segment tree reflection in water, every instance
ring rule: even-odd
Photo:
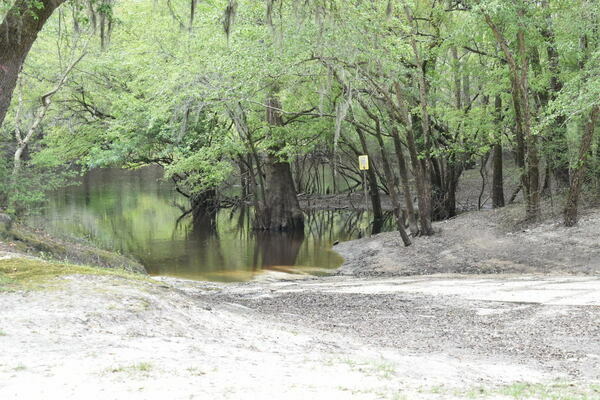
[[[41,216],[32,218],[31,224],[45,227],[50,233],[86,238],[98,246],[133,256],[141,261],[151,274],[173,276],[192,279],[224,281],[241,281],[250,279],[264,269],[276,269],[294,272],[324,274],[342,264],[342,258],[331,250],[332,243],[362,237],[372,230],[370,214],[351,210],[316,210],[307,212],[304,232],[294,233],[253,232],[251,225],[253,210],[247,207],[221,209],[211,213],[191,213],[181,219],[182,209],[190,208],[184,199],[175,193],[169,183],[161,180],[162,170],[144,169],[133,171],[106,169],[91,171],[80,184],[52,194],[47,208]],[[390,229],[391,224],[387,223],[383,230]]]

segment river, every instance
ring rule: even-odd
[[[162,169],[149,167],[136,170],[96,169],[83,176],[78,184],[50,194],[49,202],[40,215],[32,216],[29,222],[56,235],[83,238],[100,247],[132,256],[140,261],[150,274],[211,281],[247,281],[268,269],[293,273],[328,274],[340,265],[344,260],[331,249],[334,242],[348,240],[362,236],[369,229],[369,217],[364,213],[348,210],[320,210],[307,213],[305,234],[257,233],[251,229],[251,208],[226,208],[219,211],[216,218],[216,230],[206,226],[193,226],[191,217],[180,218],[188,202],[184,197],[176,193],[170,183],[162,179]]]

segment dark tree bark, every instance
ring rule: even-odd
[[[66,0],[40,0],[41,7],[35,6],[31,0],[17,0],[11,8],[0,25],[0,127],[7,113],[16,84],[19,73],[31,48],[43,26],[58,6]]]
[[[433,164],[431,183],[432,181],[432,220],[438,221],[450,218],[456,216],[456,193],[460,177],[464,169],[463,163],[455,159],[444,160],[442,159],[432,159],[432,166]]]
[[[505,202],[503,182],[503,155],[502,144],[498,141],[493,147],[493,161],[492,184],[492,200],[493,208],[500,208],[505,206]]]
[[[459,161],[451,160],[446,169],[446,183],[444,201],[443,205],[444,215],[444,219],[455,217],[457,215],[456,204],[456,192],[458,188],[458,184],[463,171],[464,170],[463,163]]]
[[[269,150],[265,163],[265,187],[263,204],[256,211],[255,228],[259,230],[282,231],[289,231],[302,230],[304,226],[304,216],[300,207],[289,162],[280,159],[276,154],[279,149],[275,146]],[[275,127],[284,125],[280,110],[281,106],[276,96],[272,95],[267,99],[267,120],[268,124]]]
[[[569,227],[576,225],[578,220],[578,203],[587,165],[587,161],[590,155],[591,144],[593,140],[595,127],[598,121],[600,111],[600,107],[596,106],[592,111],[585,125],[584,134],[581,141],[578,159],[575,168],[572,170],[570,186],[564,212],[564,224]]]
[[[505,200],[503,182],[503,152],[501,134],[497,134],[496,142],[493,147],[493,160],[492,183],[492,200],[493,208],[500,208],[505,206]],[[498,123],[498,128],[500,128],[502,102],[501,98],[498,94],[495,99],[496,119]]]
[[[190,0],[190,9],[189,28],[190,33],[193,29],[197,5],[197,1],[199,0]]]
[[[290,165],[288,162],[279,160],[275,155],[269,155],[265,163],[266,180],[265,203],[261,211],[257,216],[254,227],[260,230],[281,231],[289,231],[302,230],[304,226],[304,216],[298,201]]]
[[[219,207],[219,203],[216,190],[213,189],[194,194],[190,198],[191,206],[192,208],[193,226],[202,230],[212,231],[216,230],[216,217]]]
[[[238,164],[240,175],[240,197],[242,201],[246,201],[251,192],[250,187],[250,176],[251,172],[249,167],[248,167],[251,162],[248,156],[244,155],[239,155],[237,164]]]

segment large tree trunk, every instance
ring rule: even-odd
[[[265,167],[266,177],[266,186],[264,203],[259,213],[257,209],[255,224],[255,228],[259,230],[282,231],[289,231],[302,230],[304,226],[304,216],[298,201],[290,165],[288,162],[279,160],[276,156],[270,155],[267,158]]]
[[[493,146],[493,161],[492,184],[492,200],[493,208],[500,208],[505,206],[505,202],[503,182],[503,158],[502,137],[501,133],[497,133],[496,142]],[[502,110],[502,102],[501,98],[498,94],[495,99],[495,104],[497,129],[500,129]]]
[[[41,0],[41,7],[36,6],[31,0],[17,0],[11,8],[0,25],[0,127],[7,113],[16,84],[19,73],[31,48],[39,33],[48,19],[57,7],[66,0]]]
[[[302,230],[304,226],[304,216],[300,207],[289,162],[282,160],[276,155],[278,148],[272,147],[265,161],[265,181],[264,200],[256,211],[255,228],[259,230],[282,231],[289,231]],[[272,126],[283,126],[283,121],[281,115],[281,106],[276,96],[272,95],[267,99],[267,122]]]
[[[577,224],[578,216],[578,204],[581,188],[586,171],[587,161],[589,157],[594,134],[595,127],[600,113],[600,107],[596,106],[592,111],[590,116],[585,125],[584,134],[581,141],[578,159],[576,166],[573,170],[571,175],[572,177],[564,212],[564,224],[569,227]]]
[[[216,217],[219,207],[219,203],[216,190],[213,189],[194,194],[190,198],[191,206],[192,208],[193,224],[195,228],[202,227],[203,230],[212,231],[216,230]]]
[[[457,215],[456,204],[456,192],[458,188],[459,181],[463,171],[463,165],[461,162],[451,161],[447,168],[446,177],[446,192],[444,197],[444,201],[443,205],[446,216],[445,218],[452,218]]]
[[[533,221],[538,221],[540,214],[540,178],[538,148],[538,137],[531,132],[531,112],[529,98],[528,67],[529,65],[525,43],[525,36],[524,29],[520,29],[517,36],[519,48],[519,55],[521,59],[521,70],[519,86],[521,94],[521,99],[523,107],[523,132],[526,139],[528,191],[528,197],[526,215],[528,220]]]

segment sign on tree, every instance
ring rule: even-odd
[[[359,169],[362,170],[369,170],[369,160],[368,155],[362,155],[360,156],[359,157]]]

